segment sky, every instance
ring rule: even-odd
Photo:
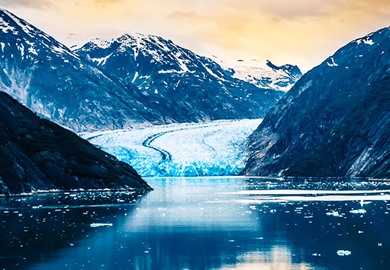
[[[350,41],[382,28],[390,25],[390,0],[212,0],[0,0],[0,7],[5,8],[41,29],[67,45],[80,44],[92,38],[110,38],[119,36],[125,33],[141,33],[159,35],[172,41],[201,55],[214,56],[229,63],[238,59],[248,59],[270,60],[278,65],[289,63],[297,64],[304,72],[319,64],[338,49]]]

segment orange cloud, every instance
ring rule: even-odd
[[[239,0],[122,0],[2,0],[2,2],[15,9],[15,13],[31,21],[59,39],[74,32],[75,36],[93,37],[106,33],[142,32],[156,34],[170,39],[201,54],[210,55],[219,55],[223,58],[269,58],[280,63],[288,62],[300,64],[306,69],[320,62],[341,46],[353,39],[388,25],[390,21],[390,0],[384,0]],[[35,10],[22,8],[22,3],[33,7],[58,6],[48,12],[39,12]]]
[[[34,1],[28,0],[2,0],[1,5],[7,8],[11,7],[16,7],[33,8],[38,9],[45,8],[49,8],[54,7],[54,4],[49,0],[32,0]]]

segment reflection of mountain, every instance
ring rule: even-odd
[[[90,258],[85,255],[95,254],[94,259],[88,265],[93,269],[99,268],[103,263],[107,269],[225,269],[243,267],[250,269],[361,269],[385,269],[389,261],[388,255],[390,243],[390,237],[386,232],[388,225],[385,201],[374,201],[363,206],[367,211],[363,216],[350,213],[351,209],[358,209],[362,207],[355,199],[341,202],[319,201],[319,196],[312,195],[313,190],[325,189],[330,193],[338,192],[330,188],[351,190],[372,188],[387,189],[386,184],[374,183],[365,185],[341,182],[293,182],[268,179],[218,178],[176,179],[169,178],[161,179],[150,180],[157,189],[146,195],[137,205],[137,209],[122,219],[115,229],[85,241],[79,250],[66,254],[51,263],[45,264],[48,269],[53,269],[59,265],[71,265],[74,261],[85,264]],[[268,196],[245,195],[246,192],[263,191],[270,191],[281,188],[283,196],[297,197],[286,194],[289,189],[311,191],[310,195],[303,193],[307,200],[294,202],[276,201]],[[351,250],[352,256],[343,258],[336,256],[339,249]],[[330,210],[338,211],[343,217],[327,215]],[[264,202],[256,203],[250,201],[262,198]],[[310,202],[310,197],[316,200]],[[377,245],[382,242],[382,247]]]
[[[140,193],[93,193],[50,194],[19,199],[13,198],[9,200],[0,199],[0,209],[1,215],[0,234],[2,241],[0,248],[0,265],[2,269],[81,269],[82,267],[76,263],[67,267],[63,265],[58,265],[54,268],[48,268],[44,266],[47,262],[70,252],[77,251],[91,238],[98,238],[104,233],[110,230],[114,231],[124,213],[129,214],[137,207],[133,204],[139,199]],[[112,227],[91,228],[91,223],[112,223]],[[93,256],[84,252],[81,256],[87,256],[92,260]]]
[[[1,213],[5,224],[0,226],[0,234],[6,236],[4,244],[0,248],[0,265],[26,262],[23,267],[30,269],[79,269],[82,264],[87,269],[226,269],[232,268],[259,269],[385,269],[389,262],[390,236],[387,232],[389,224],[387,212],[388,203],[371,197],[370,201],[355,201],[356,190],[369,193],[374,189],[387,190],[387,184],[378,182],[337,182],[330,180],[321,182],[295,181],[282,181],[273,179],[212,178],[172,178],[149,180],[157,188],[145,196],[135,205],[129,205],[120,198],[111,198],[112,205],[105,204],[107,200],[87,198],[74,200],[72,196],[59,205],[55,196],[52,201],[48,202],[38,197],[28,198],[22,201],[14,200],[8,213]],[[316,189],[332,194],[338,194],[345,198],[343,202],[328,200],[315,193]],[[90,228],[90,223],[113,223],[112,227]],[[348,257],[336,256],[339,249],[350,250],[353,254]],[[366,209],[365,214],[353,214],[351,209]],[[292,189],[298,194],[288,195],[288,189]],[[271,191],[284,196],[271,197]],[[89,207],[76,207],[87,203],[94,204]],[[259,196],[257,192],[270,193]],[[353,198],[344,193],[348,190]],[[11,256],[15,254],[21,254],[16,258]],[[97,208],[95,203],[104,205]],[[376,191],[381,196],[388,196]],[[361,197],[369,198],[369,194]],[[292,200],[282,200],[287,197]],[[101,199],[107,195],[102,194]]]

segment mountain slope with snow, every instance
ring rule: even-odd
[[[245,172],[250,175],[267,175],[330,176],[375,177],[390,178],[390,26],[353,41],[340,49],[321,64],[304,75],[286,95],[267,115],[262,123],[250,138],[250,144],[251,154]]]
[[[139,88],[138,97],[148,107],[155,107],[164,117],[165,123],[178,122],[196,122],[217,119],[229,119],[258,118],[264,115],[284,93],[274,89],[257,87],[253,84],[233,77],[233,72],[223,68],[212,59],[198,55],[189,50],[181,47],[170,41],[157,36],[138,34],[127,34],[112,40],[106,40],[96,39],[89,42],[75,52],[92,63],[113,79],[125,85],[134,84]]]
[[[252,120],[222,120],[199,124],[192,123],[163,125],[140,129],[87,133],[80,134],[95,145],[114,155],[119,159],[130,164],[143,176],[207,176],[238,175],[244,167],[247,153],[245,145],[248,136],[260,123],[262,119]]]
[[[112,129],[131,126],[135,122],[143,122],[147,119],[155,119],[160,117],[154,113],[153,109],[147,108],[140,102],[131,97],[131,93],[136,91],[136,87],[130,85],[126,87],[113,81],[99,70],[80,58],[80,57],[65,46],[27,22],[17,17],[8,11],[0,9],[0,90],[6,92],[37,113],[58,123],[76,130]]]
[[[264,61],[254,59],[249,61],[241,60],[237,60],[232,66],[234,73],[233,77],[246,81],[255,85],[261,88],[268,88],[286,92],[290,90],[298,80],[302,77],[302,73],[299,68],[295,65],[286,64],[281,66],[276,66],[270,60]]]

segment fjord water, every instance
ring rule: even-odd
[[[199,177],[195,178],[151,178],[146,180],[155,190],[143,196],[135,193],[73,193],[40,195],[22,198],[1,199],[0,230],[2,242],[0,246],[0,269],[233,269],[387,269],[390,262],[390,217],[390,182],[323,179],[319,181],[312,180],[284,180],[264,178],[226,177]]]

